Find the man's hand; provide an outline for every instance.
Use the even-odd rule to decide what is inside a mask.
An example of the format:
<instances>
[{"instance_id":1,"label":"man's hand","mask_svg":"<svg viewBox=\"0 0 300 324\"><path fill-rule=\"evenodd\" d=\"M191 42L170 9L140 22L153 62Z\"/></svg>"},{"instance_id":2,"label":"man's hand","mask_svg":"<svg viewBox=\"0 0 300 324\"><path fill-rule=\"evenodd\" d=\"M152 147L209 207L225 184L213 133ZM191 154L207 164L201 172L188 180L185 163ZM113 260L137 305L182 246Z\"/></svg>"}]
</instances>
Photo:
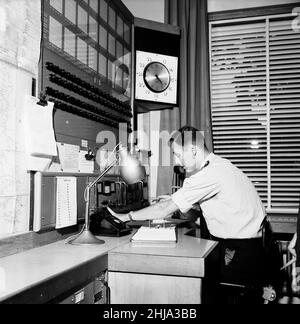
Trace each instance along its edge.
<instances>
[{"instance_id":1,"label":"man's hand","mask_svg":"<svg viewBox=\"0 0 300 324\"><path fill-rule=\"evenodd\" d=\"M154 197L151 201L153 202L151 203L156 203L169 200L171 199L171 196L169 195L163 195L159 196L155 198Z\"/></svg>"},{"instance_id":2,"label":"man's hand","mask_svg":"<svg viewBox=\"0 0 300 324\"><path fill-rule=\"evenodd\" d=\"M111 209L108 207L106 207L108 211L109 211L111 215L123 222L128 222L130 219L128 214L126 213L127 214L116 213Z\"/></svg>"}]
</instances>

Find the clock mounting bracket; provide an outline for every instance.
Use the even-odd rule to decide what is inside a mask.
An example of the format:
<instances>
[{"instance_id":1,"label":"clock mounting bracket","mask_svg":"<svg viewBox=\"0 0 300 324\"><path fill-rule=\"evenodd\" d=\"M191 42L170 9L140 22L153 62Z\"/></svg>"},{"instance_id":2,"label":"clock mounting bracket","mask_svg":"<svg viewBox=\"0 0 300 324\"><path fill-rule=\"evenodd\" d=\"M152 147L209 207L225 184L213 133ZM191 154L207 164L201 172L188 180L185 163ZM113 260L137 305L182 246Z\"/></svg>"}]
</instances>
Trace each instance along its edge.
<instances>
[{"instance_id":1,"label":"clock mounting bracket","mask_svg":"<svg viewBox=\"0 0 300 324\"><path fill-rule=\"evenodd\" d=\"M180 39L181 35L179 27L139 18L134 18L134 25L135 61L134 68L135 66L135 96L134 94L135 110L138 112L144 112L154 110L169 109L177 106L178 102L178 86L179 72L178 68L180 59ZM150 62L144 61L145 57L141 52L150 53Z\"/></svg>"}]
</instances>

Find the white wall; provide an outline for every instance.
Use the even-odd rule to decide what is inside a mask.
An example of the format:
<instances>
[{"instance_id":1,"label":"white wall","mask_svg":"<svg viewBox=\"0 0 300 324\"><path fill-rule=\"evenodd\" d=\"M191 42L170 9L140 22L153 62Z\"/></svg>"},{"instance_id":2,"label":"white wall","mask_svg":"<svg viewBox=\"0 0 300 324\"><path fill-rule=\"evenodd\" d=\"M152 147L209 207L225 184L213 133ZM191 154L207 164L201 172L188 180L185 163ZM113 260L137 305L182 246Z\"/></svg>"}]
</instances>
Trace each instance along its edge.
<instances>
[{"instance_id":1,"label":"white wall","mask_svg":"<svg viewBox=\"0 0 300 324\"><path fill-rule=\"evenodd\" d=\"M160 22L164 22L164 0L122 0L122 1L135 17L152 20Z\"/></svg>"},{"instance_id":2,"label":"white wall","mask_svg":"<svg viewBox=\"0 0 300 324\"><path fill-rule=\"evenodd\" d=\"M231 10L247 8L263 6L276 5L291 3L295 2L299 2L299 0L247 0L208 0L208 12L211 12L227 10Z\"/></svg>"}]
</instances>

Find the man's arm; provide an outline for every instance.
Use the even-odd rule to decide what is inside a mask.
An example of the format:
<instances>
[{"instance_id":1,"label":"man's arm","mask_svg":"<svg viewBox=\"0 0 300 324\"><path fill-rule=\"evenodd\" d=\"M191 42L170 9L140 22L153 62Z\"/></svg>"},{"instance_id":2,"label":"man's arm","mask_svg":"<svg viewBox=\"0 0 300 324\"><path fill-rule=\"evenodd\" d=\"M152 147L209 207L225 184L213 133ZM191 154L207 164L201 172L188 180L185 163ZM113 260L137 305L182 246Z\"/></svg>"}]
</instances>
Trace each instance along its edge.
<instances>
[{"instance_id":1,"label":"man's arm","mask_svg":"<svg viewBox=\"0 0 300 324\"><path fill-rule=\"evenodd\" d=\"M155 204L140 210L133 212L131 212L132 219L135 220L146 220L161 219L165 218L179 209L175 203L174 203L172 199L168 199L168 200L161 201Z\"/></svg>"},{"instance_id":2,"label":"man's arm","mask_svg":"<svg viewBox=\"0 0 300 324\"><path fill-rule=\"evenodd\" d=\"M109 210L112 214L112 215L125 222L130 220L139 221L147 220L160 219L166 218L168 216L178 210L178 206L174 203L172 199L168 199L168 200L161 201L155 204L140 210L132 212L130 214L120 214L112 212L109 208Z\"/></svg>"}]
</instances>

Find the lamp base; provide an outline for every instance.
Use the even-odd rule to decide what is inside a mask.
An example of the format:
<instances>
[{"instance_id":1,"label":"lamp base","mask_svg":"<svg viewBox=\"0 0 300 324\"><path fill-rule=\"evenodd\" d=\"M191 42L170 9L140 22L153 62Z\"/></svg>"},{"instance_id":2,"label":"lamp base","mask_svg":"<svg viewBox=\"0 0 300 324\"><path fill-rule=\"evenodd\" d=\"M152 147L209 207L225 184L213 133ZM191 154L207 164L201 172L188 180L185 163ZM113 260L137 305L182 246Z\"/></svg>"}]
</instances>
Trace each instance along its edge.
<instances>
[{"instance_id":1,"label":"lamp base","mask_svg":"<svg viewBox=\"0 0 300 324\"><path fill-rule=\"evenodd\" d=\"M104 242L106 241L102 240L99 239L95 236L88 230L84 230L83 232L73 239L71 239L68 243L72 245L98 245L106 243Z\"/></svg>"}]
</instances>

